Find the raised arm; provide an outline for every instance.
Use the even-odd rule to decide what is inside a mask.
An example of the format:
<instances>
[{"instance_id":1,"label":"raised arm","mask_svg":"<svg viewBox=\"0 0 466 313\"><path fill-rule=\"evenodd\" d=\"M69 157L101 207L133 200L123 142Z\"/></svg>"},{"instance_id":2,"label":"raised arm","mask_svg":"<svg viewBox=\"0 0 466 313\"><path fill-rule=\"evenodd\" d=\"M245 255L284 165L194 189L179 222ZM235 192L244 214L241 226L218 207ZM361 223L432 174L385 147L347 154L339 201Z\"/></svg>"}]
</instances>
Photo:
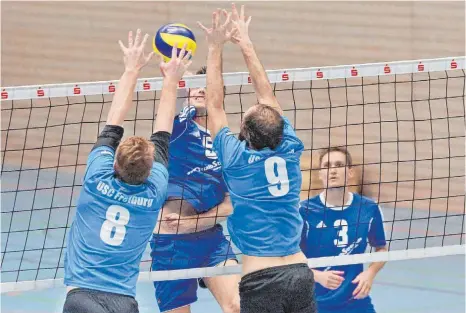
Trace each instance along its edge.
<instances>
[{"instance_id":1,"label":"raised arm","mask_svg":"<svg viewBox=\"0 0 466 313\"><path fill-rule=\"evenodd\" d=\"M190 65L193 61L189 61L191 55L191 51L185 52L186 45L185 44L177 56L177 44L175 43L173 47L171 60L167 63L164 62L162 57L160 57L160 68L164 77L161 96L154 126L154 132L150 138L155 147L154 154L154 161L160 163L166 167L168 166L169 152L168 154L169 143L173 127L173 122L177 109L177 86L179 81Z\"/></svg>"},{"instance_id":2,"label":"raised arm","mask_svg":"<svg viewBox=\"0 0 466 313\"><path fill-rule=\"evenodd\" d=\"M274 108L283 116L283 112L275 96L267 75L256 53L252 42L249 36L248 30L251 19L251 15L246 21L244 13L244 6L243 4L239 15L235 4L232 4L232 22L237 33L232 38L232 42L238 44L242 52L246 64L248 68L252 83L259 103L262 104L268 105Z\"/></svg>"},{"instance_id":3,"label":"raised arm","mask_svg":"<svg viewBox=\"0 0 466 313\"><path fill-rule=\"evenodd\" d=\"M206 86L207 84L206 95L207 123L213 139L216 135L223 127L228 126L226 114L223 107L224 91L224 86L222 72L222 59L223 47L225 43L230 40L235 31L227 31L231 18L231 14L227 14L225 10L222 11L218 10L212 14L212 28L207 28L198 22L199 27L205 32L208 44L207 68L206 77ZM226 21L222 24L220 24L220 15L222 14L226 17Z\"/></svg>"},{"instance_id":4,"label":"raised arm","mask_svg":"<svg viewBox=\"0 0 466 313\"><path fill-rule=\"evenodd\" d=\"M171 60L166 64L160 56L160 68L164 77L162 91L153 132L164 131L172 134L173 126L173 120L176 113L177 87L178 83L192 62L190 61L191 51L185 52L186 45L185 44L177 56L177 44L175 43L173 47Z\"/></svg>"},{"instance_id":5,"label":"raised arm","mask_svg":"<svg viewBox=\"0 0 466 313\"><path fill-rule=\"evenodd\" d=\"M128 35L128 45L126 48L120 40L119 43L120 47L124 54L125 71L121 77L114 95L111 106L107 118L106 125L122 126L124 119L132 104L133 94L134 90L140 70L146 65L153 56L153 52L145 56L144 49L145 45L149 36L146 33L141 43L141 31L139 28L136 33L136 37L133 44L133 35L131 30Z\"/></svg>"},{"instance_id":6,"label":"raised arm","mask_svg":"<svg viewBox=\"0 0 466 313\"><path fill-rule=\"evenodd\" d=\"M153 52L146 56L144 55L144 47L148 38L147 33L141 43L141 30L138 28L134 42L133 41L133 33L130 31L128 35L128 45L126 48L120 40L119 44L124 56L123 58L125 66L125 70L120 79L117 90L114 95L105 126L99 135L88 157L85 179L98 172L104 172L113 170L114 156L116 150L123 136L124 130L122 126L124 119L132 104L132 98L134 90L140 70L147 64L153 55Z\"/></svg>"}]
</instances>

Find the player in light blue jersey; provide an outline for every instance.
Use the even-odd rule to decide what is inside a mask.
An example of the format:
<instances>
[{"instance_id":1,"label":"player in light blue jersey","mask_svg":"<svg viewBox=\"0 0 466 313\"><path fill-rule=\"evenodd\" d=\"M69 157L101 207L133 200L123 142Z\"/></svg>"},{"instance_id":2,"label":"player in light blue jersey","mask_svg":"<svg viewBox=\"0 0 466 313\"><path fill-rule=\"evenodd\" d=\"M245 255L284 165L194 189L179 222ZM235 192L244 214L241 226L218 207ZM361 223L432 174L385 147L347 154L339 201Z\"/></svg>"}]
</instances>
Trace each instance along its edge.
<instances>
[{"instance_id":1,"label":"player in light blue jersey","mask_svg":"<svg viewBox=\"0 0 466 313\"><path fill-rule=\"evenodd\" d=\"M207 94L206 103L208 120L214 140L213 147L222 165L223 174L234 208L233 214L228 219L228 229L234 244L243 252L242 277L239 288L241 313L272 312L282 313L315 312L313 275L300 248L301 232L304 223L299 212L299 201L301 184L300 157L304 147L287 118L283 116L283 111L274 95L266 73L257 56L248 34L249 18L246 22L243 5L239 14L234 4L231 13L223 12L227 20L224 25L219 22L221 11L213 12L212 28L200 25L206 34L209 47L207 62ZM230 40L239 45L246 62L259 103L248 109L243 118L239 139L235 137L229 129L226 114L223 107L222 53L224 44ZM230 18L232 22L232 31L228 31Z\"/></svg>"},{"instance_id":2,"label":"player in light blue jersey","mask_svg":"<svg viewBox=\"0 0 466 313\"><path fill-rule=\"evenodd\" d=\"M323 151L320 155L320 166L319 177L326 190L317 196L301 202L300 208L305 224L302 234L302 248L307 258L313 258L364 253L367 247L367 242L378 251L387 251L383 222L382 212L379 206L372 200L347 190L349 179L354 175L351 156L345 148L334 147ZM362 264L358 264L314 269L314 274L317 284L315 290L319 313L333 313L337 312L354 313L375 313L369 294L374 278L383 266L384 262L371 263L365 271Z\"/></svg>"},{"instance_id":3,"label":"player in light blue jersey","mask_svg":"<svg viewBox=\"0 0 466 313\"><path fill-rule=\"evenodd\" d=\"M212 141L205 114L205 88L189 89L188 105L175 117L172 135L170 139L168 197L151 241L152 270L172 270L205 267L237 265L237 261L230 242L226 239L220 224L232 212L232 207L221 172L221 165L216 154L212 149ZM224 313L239 313L239 296L238 291L239 275L223 275L223 276L194 279L159 281L154 282L155 292L158 306L161 312L182 313L189 313L191 304L197 301L197 285L209 288ZM206 69L202 68L195 74L205 74Z\"/></svg>"},{"instance_id":4,"label":"player in light blue jersey","mask_svg":"<svg viewBox=\"0 0 466 313\"><path fill-rule=\"evenodd\" d=\"M164 76L162 93L155 123L154 133L149 140L141 137L132 136L120 143L124 130L122 126L125 116L132 104L132 96L140 70L148 63L153 53L145 57L144 48L148 38L147 33L141 41L141 32L139 28L133 43L132 31L128 34L128 47L119 42L124 55L125 71L121 77L108 114L106 125L97 140L89 155L82 187L76 209L76 215L69 233L64 265L65 273L64 282L69 288L63 309L63 313L138 313L138 305L135 298L140 261L156 223L159 211L165 200L168 181L168 144L173 125L172 121L175 114L176 90L178 82L191 62L189 53L182 49L179 57L176 56L177 50L175 45L170 63L159 63Z\"/></svg>"}]
</instances>

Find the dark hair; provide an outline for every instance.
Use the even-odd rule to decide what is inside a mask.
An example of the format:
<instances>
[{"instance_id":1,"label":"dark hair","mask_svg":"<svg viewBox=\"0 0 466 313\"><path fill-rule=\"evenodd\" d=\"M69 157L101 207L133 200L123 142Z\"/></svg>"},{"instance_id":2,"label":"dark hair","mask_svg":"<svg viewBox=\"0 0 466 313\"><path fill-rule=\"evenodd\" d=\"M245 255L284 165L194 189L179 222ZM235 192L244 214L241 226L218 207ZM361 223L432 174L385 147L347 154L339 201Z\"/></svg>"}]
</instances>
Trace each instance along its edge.
<instances>
[{"instance_id":1,"label":"dark hair","mask_svg":"<svg viewBox=\"0 0 466 313\"><path fill-rule=\"evenodd\" d=\"M207 68L207 66L202 66L198 71L197 69L196 75L202 75L206 74Z\"/></svg>"},{"instance_id":2,"label":"dark hair","mask_svg":"<svg viewBox=\"0 0 466 313\"><path fill-rule=\"evenodd\" d=\"M257 150L260 150L267 147L273 150L281 143L283 137L284 125L284 121L278 111L268 105L260 104L256 104L254 110L244 118L239 135L239 140L246 140L250 147Z\"/></svg>"},{"instance_id":3,"label":"dark hair","mask_svg":"<svg viewBox=\"0 0 466 313\"><path fill-rule=\"evenodd\" d=\"M342 147L330 147L320 151L319 156L319 165L321 165L323 157L331 152L339 152L345 155L346 159L346 167L347 165L350 169L352 166L352 159L351 155L346 148Z\"/></svg>"}]
</instances>

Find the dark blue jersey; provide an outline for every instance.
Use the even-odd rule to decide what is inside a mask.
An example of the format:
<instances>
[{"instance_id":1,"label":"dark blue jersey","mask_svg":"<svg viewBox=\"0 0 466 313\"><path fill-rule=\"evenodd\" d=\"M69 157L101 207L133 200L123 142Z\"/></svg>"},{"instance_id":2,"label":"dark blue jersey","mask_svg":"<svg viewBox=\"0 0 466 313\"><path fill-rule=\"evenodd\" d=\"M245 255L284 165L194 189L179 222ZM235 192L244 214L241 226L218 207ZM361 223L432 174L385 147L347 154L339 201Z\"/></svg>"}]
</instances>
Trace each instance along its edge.
<instances>
[{"instance_id":1,"label":"dark blue jersey","mask_svg":"<svg viewBox=\"0 0 466 313\"><path fill-rule=\"evenodd\" d=\"M307 258L312 258L365 253L368 241L372 247L382 247L386 245L381 208L374 201L360 195L351 193L351 197L345 207L332 207L325 204L324 193L300 203L300 209L304 222L301 247ZM335 290L328 289L316 283L316 299L320 308L327 310L346 308L353 302L357 303L352 298L352 294L357 285L351 282L363 271L363 264L351 264L353 265L337 266L330 268L318 268L318 270L335 270L344 271L344 282Z\"/></svg>"},{"instance_id":2,"label":"dark blue jersey","mask_svg":"<svg viewBox=\"0 0 466 313\"><path fill-rule=\"evenodd\" d=\"M180 114L175 117L173 131L170 141L169 156L169 176L168 197L175 197L182 198L188 201L198 213L203 213L222 202L226 191L226 187L223 180L221 169L221 165L216 153L212 150L213 146L210 132L193 120L196 110L192 105L184 108Z\"/></svg>"}]
</instances>

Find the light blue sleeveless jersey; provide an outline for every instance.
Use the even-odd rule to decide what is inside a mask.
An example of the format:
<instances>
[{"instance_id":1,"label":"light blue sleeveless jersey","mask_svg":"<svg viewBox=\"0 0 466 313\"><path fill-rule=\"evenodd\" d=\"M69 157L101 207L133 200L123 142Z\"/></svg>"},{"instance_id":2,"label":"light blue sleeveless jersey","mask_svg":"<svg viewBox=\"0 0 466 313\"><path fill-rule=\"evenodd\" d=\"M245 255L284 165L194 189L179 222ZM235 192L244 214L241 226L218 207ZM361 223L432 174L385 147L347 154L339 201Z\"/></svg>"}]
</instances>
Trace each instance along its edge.
<instances>
[{"instance_id":1,"label":"light blue sleeveless jersey","mask_svg":"<svg viewBox=\"0 0 466 313\"><path fill-rule=\"evenodd\" d=\"M288 120L284 116L285 127L282 141L278 147L274 150L267 148L258 151L247 148L245 141L239 141L231 132L228 127L223 128L214 139L214 149L217 153L222 164L224 177L234 208L234 212L228 219L228 229L234 243L245 255L270 257L291 255L301 251L299 246L303 221L299 212L299 201L302 178L300 168L300 157L304 147L302 142L296 135Z\"/></svg>"},{"instance_id":2,"label":"light blue sleeveless jersey","mask_svg":"<svg viewBox=\"0 0 466 313\"><path fill-rule=\"evenodd\" d=\"M101 146L92 150L88 158L86 172L77 205L75 218L70 229L65 256L65 272L64 283L68 286L80 287L132 296L136 295L136 284L139 273L139 266L144 251L150 239L157 220L159 211L165 200L168 178L168 171L162 164L154 162L149 178L142 185L128 185L115 177L113 167L115 152L113 148L106 146Z\"/></svg>"}]
</instances>

